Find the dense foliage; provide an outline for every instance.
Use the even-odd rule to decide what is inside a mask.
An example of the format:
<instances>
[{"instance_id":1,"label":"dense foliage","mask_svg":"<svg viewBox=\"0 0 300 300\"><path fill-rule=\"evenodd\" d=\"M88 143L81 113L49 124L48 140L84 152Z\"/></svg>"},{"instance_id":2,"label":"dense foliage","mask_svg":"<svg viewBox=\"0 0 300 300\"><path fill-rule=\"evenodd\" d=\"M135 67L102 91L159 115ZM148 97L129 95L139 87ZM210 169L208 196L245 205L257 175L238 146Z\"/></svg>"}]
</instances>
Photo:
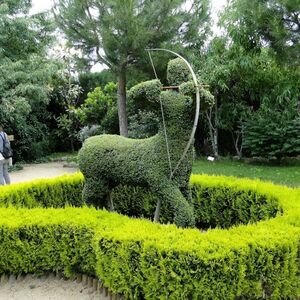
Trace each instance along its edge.
<instances>
[{"instance_id":1,"label":"dense foliage","mask_svg":"<svg viewBox=\"0 0 300 300\"><path fill-rule=\"evenodd\" d=\"M108 1L98 0L89 1L84 5L77 1L56 0L54 10L58 24L67 36L70 43L83 51L89 62L95 60L111 69L118 76L118 108L120 135L128 136L126 108L126 77L128 67L137 65L138 60L143 60L146 55L145 49L153 47L180 47L184 45L189 48L202 46L208 30L208 22L209 18L208 9L208 0L198 0L188 1L184 0L168 1L149 0L145 1L130 0L125 3L123 0L112 0Z\"/></svg>"},{"instance_id":2,"label":"dense foliage","mask_svg":"<svg viewBox=\"0 0 300 300\"><path fill-rule=\"evenodd\" d=\"M212 146L212 152L217 157L219 153L223 154L236 154L240 159L243 155L250 156L259 156L267 158L274 156L299 156L299 149L296 145L297 127L297 120L300 116L299 103L300 90L299 85L299 68L279 64L272 49L264 47L255 51L247 49L242 43L232 40L232 31L229 37L220 37L213 39L208 49L195 63L198 67L202 82L210 85L210 90L215 98L215 104L203 116L206 132ZM292 132L296 134L289 143L283 132ZM286 150L282 148L284 143ZM235 33L241 35L240 31Z\"/></svg>"},{"instance_id":3,"label":"dense foliage","mask_svg":"<svg viewBox=\"0 0 300 300\"><path fill-rule=\"evenodd\" d=\"M232 38L237 42L243 45L246 49L256 51L267 44L276 52L277 57L280 62L288 63L292 65L299 65L300 59L300 8L300 0L267 0L263 1L257 0L252 1L242 0L231 0L227 10L228 16L225 21L227 24L228 30Z\"/></svg>"},{"instance_id":4,"label":"dense foliage","mask_svg":"<svg viewBox=\"0 0 300 300\"><path fill-rule=\"evenodd\" d=\"M268 116L264 113L259 113L246 123L245 128L245 132L244 147L249 150L250 154L257 157L261 156L270 159L276 159L279 161L285 157L291 157L299 155L300 151L300 116L293 119L288 119L285 113L279 112L274 116L268 112Z\"/></svg>"},{"instance_id":5,"label":"dense foliage","mask_svg":"<svg viewBox=\"0 0 300 300\"><path fill-rule=\"evenodd\" d=\"M53 21L51 13L31 14L31 1L21 0L3 0L0 5L0 121L8 133L16 136L13 145L16 160L35 160L52 152L78 149L86 137L101 133L118 133L120 125L126 134L127 115L129 136L133 138L143 138L151 136L157 132L159 119L149 107L127 100L125 109L126 92L139 82L153 78L154 74L145 48L161 47L175 50L192 62L198 73L200 83L210 86L200 90L205 94L209 90L214 96L209 103L202 102L202 111L196 138L197 153L211 155L259 156L269 159L299 155L298 134L300 85L299 78L299 1L290 0L260 1L231 0L221 14L219 25L222 32L222 37L212 37L205 41L209 33L209 1L163 1L144 1L137 11L136 6L139 1L131 1L129 6L118 0L102 1L88 1L85 8L77 1L56 0L54 10L56 17ZM158 77L166 85L167 79L165 64L170 57L164 53L154 52L152 56ZM53 32L55 26L61 27L66 35L67 43L63 45ZM96 60L109 68L98 73L91 73L90 68ZM181 61L177 59L173 66L169 65L169 75L173 72ZM119 81L108 93L106 84ZM189 79L189 74L184 72L178 80ZM186 85L182 91L193 86Z\"/></svg>"},{"instance_id":6,"label":"dense foliage","mask_svg":"<svg viewBox=\"0 0 300 300\"><path fill-rule=\"evenodd\" d=\"M29 208L38 207L65 207L66 205L79 206L83 205L83 203L81 195L83 187L83 178L81 174L63 176L53 179L39 180L1 187L0 200L0 207L7 207L11 206L18 207L25 207Z\"/></svg>"},{"instance_id":7,"label":"dense foliage","mask_svg":"<svg viewBox=\"0 0 300 300\"><path fill-rule=\"evenodd\" d=\"M112 83L107 83L102 90L100 87L96 87L93 91L88 93L87 97L84 102L76 111L76 113L80 121L83 126L99 125L99 133L102 132L113 133L117 134L118 132L117 102L116 92L117 88L116 84Z\"/></svg>"},{"instance_id":8,"label":"dense foliage","mask_svg":"<svg viewBox=\"0 0 300 300\"><path fill-rule=\"evenodd\" d=\"M110 189L120 184L143 186L160 196L168 205L171 209L172 220L179 226L190 226L194 224L192 208L190 202L190 193L188 184L193 158L193 152L191 148L173 177L170 181L170 167L166 149L166 143L162 125L157 135L147 139L139 139L135 140L111 135L103 135L91 138L86 141L79 153L79 166L85 177L84 200L97 206L104 207L109 207L108 197ZM192 125L193 105L191 98L180 93L172 91L161 91L161 83L157 80L147 81L132 88L130 95L136 102L145 105L147 101L161 119L160 99L164 109L165 123L168 129L168 141L171 164L174 168L179 160L187 143Z\"/></svg>"},{"instance_id":9,"label":"dense foliage","mask_svg":"<svg viewBox=\"0 0 300 300\"><path fill-rule=\"evenodd\" d=\"M89 208L42 209L38 208L30 209L9 207L0 209L0 229L1 233L0 254L0 274L13 274L53 272L63 272L68 278L77 273L83 273L100 278L113 293L122 294L131 299L188 299L193 297L202 299L221 298L231 299L242 298L250 299L268 297L274 299L299 298L298 281L299 266L297 261L300 237L299 208L300 191L257 181L217 176L204 176L196 175L191 178L191 183L201 195L205 190L212 193L218 190L220 194L231 191L237 198L231 202L233 214L241 195L257 195L257 205L261 202L261 209L266 211L277 202L282 212L280 216L253 224L235 226L229 229L213 229L204 233L191 229L179 229L172 225L159 225L143 220L133 219L113 213ZM73 174L65 183L77 182L81 187L82 176ZM41 203L53 203L40 198ZM12 185L1 189L13 189ZM257 220L255 211L253 222Z\"/></svg>"},{"instance_id":10,"label":"dense foliage","mask_svg":"<svg viewBox=\"0 0 300 300\"><path fill-rule=\"evenodd\" d=\"M51 61L45 58L45 51L51 40L51 24L46 14L41 14L30 16L26 15L30 8L30 2L23 0L14 0L12 1L2 1L0 5L0 113L0 122L8 133L15 135L15 141L14 145L16 157L31 159L31 149L35 147L35 144L41 140L46 136L48 131L47 122L49 119L47 112L47 106L49 102L49 85L53 73L57 71L57 66Z\"/></svg>"}]
</instances>

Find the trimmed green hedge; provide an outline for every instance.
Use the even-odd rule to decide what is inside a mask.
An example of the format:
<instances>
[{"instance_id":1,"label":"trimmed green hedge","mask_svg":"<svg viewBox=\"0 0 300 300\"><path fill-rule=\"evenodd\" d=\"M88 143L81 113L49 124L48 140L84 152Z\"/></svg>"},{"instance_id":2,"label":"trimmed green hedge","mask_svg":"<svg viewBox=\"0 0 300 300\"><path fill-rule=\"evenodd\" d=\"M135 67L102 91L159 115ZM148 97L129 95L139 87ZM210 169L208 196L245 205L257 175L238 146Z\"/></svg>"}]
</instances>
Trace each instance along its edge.
<instances>
[{"instance_id":1,"label":"trimmed green hedge","mask_svg":"<svg viewBox=\"0 0 300 300\"><path fill-rule=\"evenodd\" d=\"M198 180L194 181L194 174L191 178L191 183L193 194L193 202L196 220L196 226L201 229L212 227L228 228L233 225L251 223L270 218L275 216L281 212L277 198L264 191L257 192L253 185L253 181L249 182L245 180L226 177L217 177L201 175L201 181L199 185L199 175L195 175ZM73 175L67 175L51 179L41 180L37 180L25 183L0 187L0 206L11 206L32 208L35 207L64 207L65 205L78 206L82 206L84 203L81 196L83 187L83 178L82 174L78 173ZM158 197L141 187L119 186L113 190L111 195L117 211L130 216L149 218L153 217ZM167 205L167 203L162 203L164 208L160 220L163 223L172 222L172 214L167 212L172 211Z\"/></svg>"},{"instance_id":2,"label":"trimmed green hedge","mask_svg":"<svg viewBox=\"0 0 300 300\"><path fill-rule=\"evenodd\" d=\"M196 221L196 227L203 229L216 227L227 228L234 225L253 223L274 217L282 213L277 198L264 191L258 192L253 185L253 181L249 182L229 177L217 177L201 175L201 180L199 183L199 175L191 175L191 182L194 210ZM152 194L144 188L128 186L119 186L113 190L111 195L115 205L115 209L119 212L126 215L151 219L154 213L158 197ZM165 223L172 222L172 215L168 213L170 209L167 207L167 203L162 203L163 207L160 222ZM193 178L197 178L196 182Z\"/></svg>"},{"instance_id":3,"label":"trimmed green hedge","mask_svg":"<svg viewBox=\"0 0 300 300\"><path fill-rule=\"evenodd\" d=\"M256 181L244 179L239 179L232 177L210 176L202 175L199 182L199 175L191 175L191 181L194 203L194 211L196 219L196 227L201 228L217 227L228 228L234 225L252 223L274 217L281 214L281 208L279 207L278 198L274 195L266 190L257 189Z\"/></svg>"},{"instance_id":4,"label":"trimmed green hedge","mask_svg":"<svg viewBox=\"0 0 300 300\"><path fill-rule=\"evenodd\" d=\"M83 177L81 173L77 173L75 174L62 176L50 179L42 179L21 183L3 186L0 186L0 207L4 207L11 206L32 208L35 207L63 207L67 204L74 206L82 206L83 204L82 195L81 197L83 186Z\"/></svg>"},{"instance_id":5,"label":"trimmed green hedge","mask_svg":"<svg viewBox=\"0 0 300 300\"><path fill-rule=\"evenodd\" d=\"M0 208L0 273L12 273L16 274L32 272L62 271L68 276L80 272L98 276L115 293L123 294L130 299L297 299L300 295L299 284L300 222L300 190L275 185L258 181L216 176L193 175L191 179L192 186L206 186L213 190L219 187L250 192L261 196L268 203L278 202L280 210L276 217L253 224L235 226L228 229L214 229L204 232L194 229L180 229L172 225L161 225L108 212L85 207L81 208L49 209ZM202 195L202 188L197 191Z\"/></svg>"}]
</instances>

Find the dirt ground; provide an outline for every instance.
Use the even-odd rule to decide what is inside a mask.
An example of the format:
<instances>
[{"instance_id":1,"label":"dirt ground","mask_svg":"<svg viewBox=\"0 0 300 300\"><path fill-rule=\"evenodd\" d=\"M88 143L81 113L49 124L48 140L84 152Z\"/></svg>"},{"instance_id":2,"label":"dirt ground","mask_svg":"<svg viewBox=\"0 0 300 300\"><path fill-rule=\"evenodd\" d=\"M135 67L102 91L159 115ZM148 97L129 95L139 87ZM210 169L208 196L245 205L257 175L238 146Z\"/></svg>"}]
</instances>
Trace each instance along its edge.
<instances>
[{"instance_id":1,"label":"dirt ground","mask_svg":"<svg viewBox=\"0 0 300 300\"><path fill-rule=\"evenodd\" d=\"M19 171L15 171L11 173L10 174L11 179L11 183L15 183L33 180L34 179L49 178L59 176L65 174L69 174L78 171L77 168L69 167L64 167L64 163L62 162L48 162L50 163L32 164L24 165L24 169Z\"/></svg>"},{"instance_id":2,"label":"dirt ground","mask_svg":"<svg viewBox=\"0 0 300 300\"><path fill-rule=\"evenodd\" d=\"M110 298L105 296L105 294L98 291L93 291L81 283L76 283L76 281L67 280L59 279L55 277L41 278L42 279L35 278L29 275L24 278L26 279L11 282L1 283L0 286L0 300L107 300Z\"/></svg>"}]
</instances>

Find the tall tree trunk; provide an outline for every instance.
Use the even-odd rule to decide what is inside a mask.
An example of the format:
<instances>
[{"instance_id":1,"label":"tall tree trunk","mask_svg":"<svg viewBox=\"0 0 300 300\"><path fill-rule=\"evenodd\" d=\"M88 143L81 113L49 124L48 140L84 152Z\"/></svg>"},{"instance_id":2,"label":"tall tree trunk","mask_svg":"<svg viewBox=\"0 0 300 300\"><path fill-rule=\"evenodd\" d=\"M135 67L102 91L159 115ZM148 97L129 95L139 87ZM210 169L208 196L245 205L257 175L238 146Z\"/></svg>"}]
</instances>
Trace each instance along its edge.
<instances>
[{"instance_id":1,"label":"tall tree trunk","mask_svg":"<svg viewBox=\"0 0 300 300\"><path fill-rule=\"evenodd\" d=\"M243 144L242 141L242 132L237 132L236 135L236 137L233 131L231 131L232 136L234 144L234 145L238 159L241 159L242 157Z\"/></svg>"},{"instance_id":2,"label":"tall tree trunk","mask_svg":"<svg viewBox=\"0 0 300 300\"><path fill-rule=\"evenodd\" d=\"M218 129L216 126L213 130L213 148L214 156L217 160L219 158L218 147Z\"/></svg>"},{"instance_id":3,"label":"tall tree trunk","mask_svg":"<svg viewBox=\"0 0 300 300\"><path fill-rule=\"evenodd\" d=\"M120 135L123 136L127 137L128 135L128 126L126 108L126 70L127 69L123 68L119 71L118 78L118 113L119 123Z\"/></svg>"},{"instance_id":4,"label":"tall tree trunk","mask_svg":"<svg viewBox=\"0 0 300 300\"><path fill-rule=\"evenodd\" d=\"M213 152L214 157L217 159L219 158L218 147L218 133L217 122L217 118L216 114L213 121L213 115L212 108L210 108L208 113L206 110L206 115L209 125L209 137L211 144ZM212 123L214 122L215 124Z\"/></svg>"},{"instance_id":5,"label":"tall tree trunk","mask_svg":"<svg viewBox=\"0 0 300 300\"><path fill-rule=\"evenodd\" d=\"M71 147L71 151L72 153L75 152L74 142L73 138L71 138L70 143Z\"/></svg>"}]
</instances>

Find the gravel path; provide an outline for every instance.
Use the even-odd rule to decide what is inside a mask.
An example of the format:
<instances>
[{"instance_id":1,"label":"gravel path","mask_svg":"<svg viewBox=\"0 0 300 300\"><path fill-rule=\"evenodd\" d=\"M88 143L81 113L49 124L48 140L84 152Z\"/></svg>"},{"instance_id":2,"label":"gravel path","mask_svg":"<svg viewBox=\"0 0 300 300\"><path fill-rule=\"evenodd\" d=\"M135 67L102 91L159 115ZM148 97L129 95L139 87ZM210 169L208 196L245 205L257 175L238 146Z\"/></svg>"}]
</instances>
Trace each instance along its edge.
<instances>
[{"instance_id":1,"label":"gravel path","mask_svg":"<svg viewBox=\"0 0 300 300\"><path fill-rule=\"evenodd\" d=\"M100 293L100 291L93 291L93 289L88 287L84 284L69 280L59 279L53 276L39 278L35 278L31 275L27 275L24 279L20 280L15 280L0 284L0 300L107 300L110 298L108 296L106 297L104 292Z\"/></svg>"},{"instance_id":2,"label":"gravel path","mask_svg":"<svg viewBox=\"0 0 300 300\"><path fill-rule=\"evenodd\" d=\"M35 179L49 178L59 176L65 174L69 174L78 171L77 168L64 167L64 162L49 162L51 163L32 164L24 165L24 169L19 171L15 171L11 173L10 172L11 179L11 183L16 183L20 182L29 181Z\"/></svg>"}]
</instances>

